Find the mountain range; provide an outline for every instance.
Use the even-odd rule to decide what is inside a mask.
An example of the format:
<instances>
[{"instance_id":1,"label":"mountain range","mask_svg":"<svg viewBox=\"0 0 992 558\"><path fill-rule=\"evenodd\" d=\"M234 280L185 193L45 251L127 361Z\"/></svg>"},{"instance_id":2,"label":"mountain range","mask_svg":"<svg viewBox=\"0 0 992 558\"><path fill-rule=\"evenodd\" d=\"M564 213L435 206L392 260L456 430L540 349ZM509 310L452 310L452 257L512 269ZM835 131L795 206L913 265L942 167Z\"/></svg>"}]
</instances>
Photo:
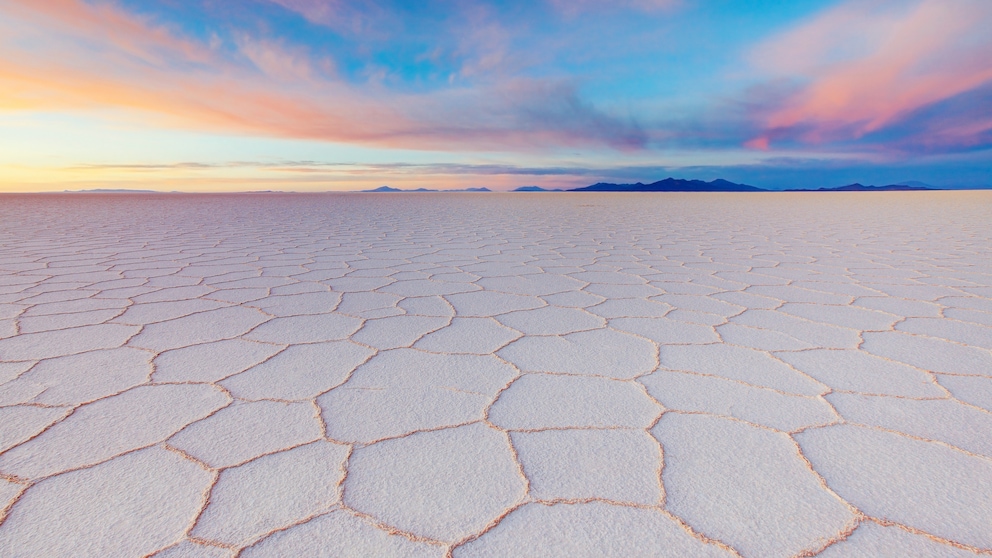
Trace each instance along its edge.
<instances>
[{"instance_id":1,"label":"mountain range","mask_svg":"<svg viewBox=\"0 0 992 558\"><path fill-rule=\"evenodd\" d=\"M938 189L927 185L896 184L881 186L866 186L859 183L855 183L849 185L831 188L819 188L815 190L805 189L792 189L784 190L789 192L806 191L911 191L936 190Z\"/></svg>"},{"instance_id":2,"label":"mountain range","mask_svg":"<svg viewBox=\"0 0 992 558\"><path fill-rule=\"evenodd\" d=\"M572 192L774 192L783 190L769 190L744 184L740 184L721 179L709 181L677 179L672 177L648 184L640 182L632 184L599 183L588 186L566 190ZM829 188L807 189L792 189L784 190L790 192L813 191L819 192L840 191L901 191L934 190L940 189L921 182L907 182L882 186L866 186L859 183ZM515 189L516 192L539 192L562 191L545 189L535 186L526 186Z\"/></svg>"},{"instance_id":3,"label":"mountain range","mask_svg":"<svg viewBox=\"0 0 992 558\"><path fill-rule=\"evenodd\" d=\"M631 184L599 183L572 189L550 189L532 185L518 187L512 192L848 192L903 191L956 190L969 189L992 189L990 186L955 186L941 188L917 181L909 181L879 186L856 183L828 188L796 188L781 190L771 190L720 179L709 181L669 178L647 184L640 182ZM492 192L489 188L483 187L467 188L455 190L443 190L423 188L411 189L403 189L386 186L382 186L374 189L358 191L362 193L392 193L449 192ZM152 190L105 189L67 191L63 193L167 193ZM290 192L269 191L261 192L253 191L248 193L288 193Z\"/></svg>"},{"instance_id":4,"label":"mountain range","mask_svg":"<svg viewBox=\"0 0 992 558\"><path fill-rule=\"evenodd\" d=\"M571 191L610 192L749 192L764 191L763 189L743 184L739 184L721 179L717 179L710 182L706 182L699 180L691 180L670 178L647 184L642 183L628 184L598 183L593 185L569 190Z\"/></svg>"},{"instance_id":5,"label":"mountain range","mask_svg":"<svg viewBox=\"0 0 992 558\"><path fill-rule=\"evenodd\" d=\"M460 189L456 190L441 190L421 188L407 190L390 187L385 185L374 189L358 191L361 193L384 193L407 192L491 192L491 190L485 187Z\"/></svg>"}]
</instances>

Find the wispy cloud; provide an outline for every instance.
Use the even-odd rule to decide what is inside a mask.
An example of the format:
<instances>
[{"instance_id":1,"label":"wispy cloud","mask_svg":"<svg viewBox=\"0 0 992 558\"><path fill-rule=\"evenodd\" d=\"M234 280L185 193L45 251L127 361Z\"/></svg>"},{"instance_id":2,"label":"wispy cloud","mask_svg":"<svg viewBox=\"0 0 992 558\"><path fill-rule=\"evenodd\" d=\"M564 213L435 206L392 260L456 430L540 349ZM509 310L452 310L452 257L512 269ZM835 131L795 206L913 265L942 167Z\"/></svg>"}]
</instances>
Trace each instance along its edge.
<instances>
[{"instance_id":1,"label":"wispy cloud","mask_svg":"<svg viewBox=\"0 0 992 558\"><path fill-rule=\"evenodd\" d=\"M591 176L610 175L618 172L617 168L570 166L523 166L507 164L421 163L407 163L401 162L387 163L334 162L311 160L284 160L272 161L184 162L149 164L116 163L76 165L63 168L68 171L89 171L93 172L118 171L150 172L180 170L207 171L217 169L232 169L243 168L283 172L316 173L332 171L354 174L403 175L467 175L490 176L508 175L515 176ZM646 176L664 167L650 166L629 167L620 172L629 172L632 167Z\"/></svg>"},{"instance_id":2,"label":"wispy cloud","mask_svg":"<svg viewBox=\"0 0 992 558\"><path fill-rule=\"evenodd\" d=\"M506 80L487 81L472 87L455 86L424 92L396 91L372 82L358 84L336 77L333 62L312 56L305 48L240 32L235 41L235 55L107 3L91 4L76 0L16 1L12 16L1 23L0 61L0 104L10 106L32 105L61 109L68 105L108 106L148 112L177 126L295 138L358 143L388 147L461 150L553 148L572 145L605 145L628 149L643 146L645 139L636 122L609 114L580 99L567 78L508 76ZM463 72L488 70L495 61L481 58L474 69L464 65ZM40 45L36 37L49 37Z\"/></svg>"},{"instance_id":3,"label":"wispy cloud","mask_svg":"<svg viewBox=\"0 0 992 558\"><path fill-rule=\"evenodd\" d=\"M375 33L394 19L392 13L378 2L372 0L364 2L351 2L344 0L268 0L286 9L297 13L313 23L326 26L339 32L352 34Z\"/></svg>"},{"instance_id":4,"label":"wispy cloud","mask_svg":"<svg viewBox=\"0 0 992 558\"><path fill-rule=\"evenodd\" d=\"M752 164L778 172L777 158L841 161L850 168L940 159L946 156L992 156L992 33L992 0L828 0L828 8L814 12L809 3L764 3L760 15L752 3L726 2L719 5L679 0L400 1L274 0L154 2L147 0L0 0L0 111L17 114L18 127L0 120L0 159L5 187L17 166L17 180L42 181L36 162L45 160L53 180L201 180L200 184L242 180L329 185L378 180L431 187L480 185L513 187L524 180L550 185L580 185L587 180L631 181L663 178L667 169L692 169L703 177L765 176L742 166ZM120 154L65 138L97 136L131 154L118 165L69 164L117 160ZM321 163L304 159L437 161L433 164ZM269 162L237 161L241 149ZM166 157L195 162L154 164Z\"/></svg>"},{"instance_id":5,"label":"wispy cloud","mask_svg":"<svg viewBox=\"0 0 992 558\"><path fill-rule=\"evenodd\" d=\"M646 12L653 12L670 9L681 4L681 0L558 0L547 0L554 8L567 16L574 16L585 13L607 12L621 10L634 10Z\"/></svg>"},{"instance_id":6,"label":"wispy cloud","mask_svg":"<svg viewBox=\"0 0 992 558\"><path fill-rule=\"evenodd\" d=\"M768 75L798 89L779 106L759 116L763 132L752 138L749 145L760 148L788 141L816 144L857 140L897 125L916 113L992 82L992 36L988 27L992 19L992 3L984 0L890 0L866 2L846 2L757 47L751 61ZM971 103L972 120L969 125L945 129L908 130L928 134L903 143L951 149L970 143L989 129L987 105ZM938 124L940 119L930 118L930 124Z\"/></svg>"}]
</instances>

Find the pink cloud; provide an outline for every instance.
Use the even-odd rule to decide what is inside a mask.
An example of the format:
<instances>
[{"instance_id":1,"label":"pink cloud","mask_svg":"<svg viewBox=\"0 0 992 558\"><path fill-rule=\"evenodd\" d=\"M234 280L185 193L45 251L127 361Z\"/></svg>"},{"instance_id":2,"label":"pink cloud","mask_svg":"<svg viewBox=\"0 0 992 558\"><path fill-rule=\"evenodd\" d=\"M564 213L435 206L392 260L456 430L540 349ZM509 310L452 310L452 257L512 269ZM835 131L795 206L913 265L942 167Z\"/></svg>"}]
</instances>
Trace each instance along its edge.
<instances>
[{"instance_id":1,"label":"pink cloud","mask_svg":"<svg viewBox=\"0 0 992 558\"><path fill-rule=\"evenodd\" d=\"M25 30L16 28L15 21L20 18L29 25L42 25L47 33L76 39L84 46L102 45L113 49L119 54L153 65L165 63L177 54L192 62L208 62L213 56L208 46L176 36L171 30L136 15L124 12L107 3L88 4L77 0L14 0L5 4L5 17L10 17L8 23L12 28L6 34L7 43L17 34L24 34ZM93 31L102 31L96 36Z\"/></svg>"},{"instance_id":2,"label":"pink cloud","mask_svg":"<svg viewBox=\"0 0 992 558\"><path fill-rule=\"evenodd\" d=\"M304 48L293 48L276 41L261 39L246 35L241 35L237 40L238 51L246 58L261 72L270 78L284 82L318 83L322 76L331 76L334 72L334 64L332 60L326 59L314 63L310 54Z\"/></svg>"},{"instance_id":3,"label":"pink cloud","mask_svg":"<svg viewBox=\"0 0 992 558\"><path fill-rule=\"evenodd\" d=\"M383 20L391 18L387 11L378 8L375 2L349 2L345 0L268 0L290 11L296 12L311 22L329 27L337 31L355 34L362 34L376 31L382 24Z\"/></svg>"},{"instance_id":4,"label":"pink cloud","mask_svg":"<svg viewBox=\"0 0 992 558\"><path fill-rule=\"evenodd\" d=\"M581 13L626 10L634 10L648 12L652 12L671 8L681 4L681 0L553 0L547 0L555 9L567 16L575 16Z\"/></svg>"},{"instance_id":5,"label":"pink cloud","mask_svg":"<svg viewBox=\"0 0 992 558\"><path fill-rule=\"evenodd\" d=\"M971 90L992 81L992 32L992 3L985 0L917 0L913 2L898 1L846 2L763 44L752 53L752 60L756 66L776 79L789 78L804 80L808 83L767 116L762 124L767 131L756 139L773 140L781 136L812 143L856 139L895 123L913 111Z\"/></svg>"},{"instance_id":6,"label":"pink cloud","mask_svg":"<svg viewBox=\"0 0 992 558\"><path fill-rule=\"evenodd\" d=\"M387 12L378 8L375 2L352 3L345 0L268 0L271 2L298 13L311 22L327 26L339 31L365 32L375 27L376 20L389 19ZM680 5L683 0L546 0L555 10L567 16L575 16L583 13L625 10L652 12L671 8ZM467 11L484 9L482 4L468 1L454 4L457 9Z\"/></svg>"},{"instance_id":7,"label":"pink cloud","mask_svg":"<svg viewBox=\"0 0 992 558\"><path fill-rule=\"evenodd\" d=\"M766 151L770 149L770 141L768 137L760 136L747 141L743 146L751 149Z\"/></svg>"},{"instance_id":8,"label":"pink cloud","mask_svg":"<svg viewBox=\"0 0 992 558\"><path fill-rule=\"evenodd\" d=\"M569 87L534 79L504 79L482 87L449 89L421 94L392 92L375 83L355 84L338 78L330 61L315 60L304 48L291 48L276 41L245 35L236 40L236 57L207 42L187 38L163 26L110 4L93 4L79 0L17 0L0 23L0 109L81 110L106 107L122 109L140 119L178 127L279 137L360 143L389 147L467 150L518 149L567 145L612 144L626 149L644 143L639 129L580 103ZM492 31L492 44L500 42L498 31Z\"/></svg>"}]
</instances>

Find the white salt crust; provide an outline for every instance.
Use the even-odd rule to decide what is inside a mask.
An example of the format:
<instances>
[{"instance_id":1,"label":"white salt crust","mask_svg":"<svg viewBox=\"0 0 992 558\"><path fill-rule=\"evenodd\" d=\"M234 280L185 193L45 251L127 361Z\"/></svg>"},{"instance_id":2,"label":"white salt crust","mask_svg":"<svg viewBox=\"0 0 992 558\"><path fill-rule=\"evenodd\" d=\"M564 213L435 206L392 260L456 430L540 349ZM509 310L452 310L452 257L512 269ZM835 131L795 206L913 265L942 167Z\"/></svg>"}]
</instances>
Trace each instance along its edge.
<instances>
[{"instance_id":1,"label":"white salt crust","mask_svg":"<svg viewBox=\"0 0 992 558\"><path fill-rule=\"evenodd\" d=\"M4 196L0 205L0 556L137 556L221 558L267 556L975 556L992 551L992 272L990 192L891 193L700 194L121 196Z\"/></svg>"}]
</instances>

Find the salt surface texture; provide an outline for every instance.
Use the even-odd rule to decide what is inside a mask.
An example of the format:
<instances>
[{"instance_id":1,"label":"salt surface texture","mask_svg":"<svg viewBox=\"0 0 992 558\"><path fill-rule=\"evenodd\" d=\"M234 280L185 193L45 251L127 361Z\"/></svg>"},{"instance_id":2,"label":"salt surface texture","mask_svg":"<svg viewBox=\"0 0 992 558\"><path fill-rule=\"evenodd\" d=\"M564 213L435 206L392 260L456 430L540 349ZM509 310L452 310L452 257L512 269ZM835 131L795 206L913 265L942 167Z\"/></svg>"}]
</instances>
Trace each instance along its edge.
<instances>
[{"instance_id":1,"label":"salt surface texture","mask_svg":"<svg viewBox=\"0 0 992 558\"><path fill-rule=\"evenodd\" d=\"M992 552L992 192L758 194L142 195L3 196L0 200L0 556L747 556L963 556Z\"/></svg>"}]
</instances>

